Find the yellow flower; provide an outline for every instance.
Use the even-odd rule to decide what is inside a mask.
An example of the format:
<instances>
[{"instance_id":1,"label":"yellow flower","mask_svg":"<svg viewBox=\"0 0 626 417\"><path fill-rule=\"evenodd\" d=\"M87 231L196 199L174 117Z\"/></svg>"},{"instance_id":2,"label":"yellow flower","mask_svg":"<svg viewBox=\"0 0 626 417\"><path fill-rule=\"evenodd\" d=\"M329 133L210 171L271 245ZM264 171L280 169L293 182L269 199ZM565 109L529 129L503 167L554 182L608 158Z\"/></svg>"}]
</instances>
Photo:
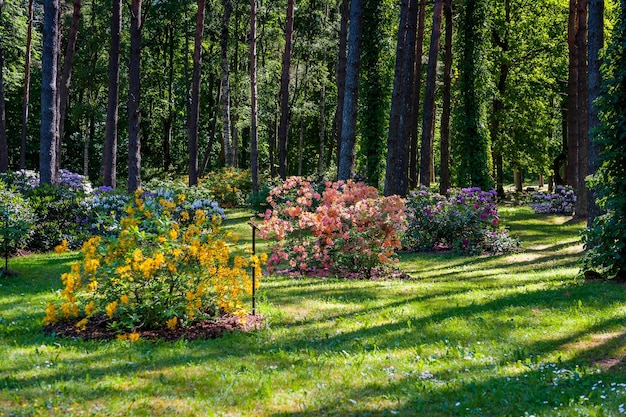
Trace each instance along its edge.
<instances>
[{"instance_id":1,"label":"yellow flower","mask_svg":"<svg viewBox=\"0 0 626 417\"><path fill-rule=\"evenodd\" d=\"M96 306L94 301L90 301L85 307L85 313L87 316L91 316L96 309Z\"/></svg>"},{"instance_id":2,"label":"yellow flower","mask_svg":"<svg viewBox=\"0 0 626 417\"><path fill-rule=\"evenodd\" d=\"M48 303L46 308L45 311L46 314L44 319L44 323L47 324L53 324L57 322L57 310L56 305L52 303Z\"/></svg>"},{"instance_id":3,"label":"yellow flower","mask_svg":"<svg viewBox=\"0 0 626 417\"><path fill-rule=\"evenodd\" d=\"M125 294L120 297L121 304L128 305L130 301L128 296Z\"/></svg>"},{"instance_id":4,"label":"yellow flower","mask_svg":"<svg viewBox=\"0 0 626 417\"><path fill-rule=\"evenodd\" d=\"M172 240L176 240L178 236L178 232L174 229L171 229L169 232L170 239Z\"/></svg>"},{"instance_id":5,"label":"yellow flower","mask_svg":"<svg viewBox=\"0 0 626 417\"><path fill-rule=\"evenodd\" d=\"M186 196L185 194L180 194L176 197L178 197L178 204L181 204L185 202Z\"/></svg>"},{"instance_id":6,"label":"yellow flower","mask_svg":"<svg viewBox=\"0 0 626 417\"><path fill-rule=\"evenodd\" d=\"M178 318L176 317L174 317L170 319L166 322L168 328L171 329L177 328L176 327L178 322Z\"/></svg>"},{"instance_id":7,"label":"yellow flower","mask_svg":"<svg viewBox=\"0 0 626 417\"><path fill-rule=\"evenodd\" d=\"M181 220L184 222L188 221L190 217L188 212L186 211L182 211L180 215L181 215Z\"/></svg>"},{"instance_id":8,"label":"yellow flower","mask_svg":"<svg viewBox=\"0 0 626 417\"><path fill-rule=\"evenodd\" d=\"M64 253L69 252L69 250L68 243L66 239L63 239L61 243L54 248L55 253Z\"/></svg>"},{"instance_id":9,"label":"yellow flower","mask_svg":"<svg viewBox=\"0 0 626 417\"><path fill-rule=\"evenodd\" d=\"M87 326L88 322L87 318L85 318L76 323L77 330L81 331L85 330L86 326Z\"/></svg>"},{"instance_id":10,"label":"yellow flower","mask_svg":"<svg viewBox=\"0 0 626 417\"><path fill-rule=\"evenodd\" d=\"M131 342L135 342L139 340L140 338L140 337L139 333L133 332L135 333L130 333L128 336L128 338Z\"/></svg>"},{"instance_id":11,"label":"yellow flower","mask_svg":"<svg viewBox=\"0 0 626 417\"><path fill-rule=\"evenodd\" d=\"M115 314L116 313L118 304L117 301L113 301L107 305L105 309L107 315L111 320Z\"/></svg>"},{"instance_id":12,"label":"yellow flower","mask_svg":"<svg viewBox=\"0 0 626 417\"><path fill-rule=\"evenodd\" d=\"M128 339L128 335L124 334L119 334L118 336L117 334L117 339L120 340L126 340Z\"/></svg>"}]
</instances>

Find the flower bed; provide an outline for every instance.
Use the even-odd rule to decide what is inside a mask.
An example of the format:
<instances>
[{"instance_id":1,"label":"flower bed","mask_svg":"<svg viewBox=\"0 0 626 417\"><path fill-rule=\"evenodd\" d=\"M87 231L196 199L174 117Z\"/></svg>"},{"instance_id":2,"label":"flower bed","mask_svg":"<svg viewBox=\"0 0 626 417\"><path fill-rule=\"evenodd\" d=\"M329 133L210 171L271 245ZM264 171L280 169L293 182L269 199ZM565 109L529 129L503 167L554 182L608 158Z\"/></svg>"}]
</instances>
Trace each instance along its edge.
<instances>
[{"instance_id":1,"label":"flower bed","mask_svg":"<svg viewBox=\"0 0 626 417\"><path fill-rule=\"evenodd\" d=\"M345 276L352 274L370 277L374 269L396 261L396 250L400 249L400 233L404 227L404 201L397 196L379 197L376 188L350 181L327 182L319 187L301 177L290 177L281 185L272 190L267 200L271 207L262 215L261 236L266 239L272 238L276 240L268 264L270 268L284 267L299 273L334 273Z\"/></svg>"},{"instance_id":2,"label":"flower bed","mask_svg":"<svg viewBox=\"0 0 626 417\"><path fill-rule=\"evenodd\" d=\"M453 250L465 254L479 254L484 252L501 253L513 251L519 246L519 241L511 237L506 230L501 227L496 201L497 194L495 190L483 191L479 188L466 188L459 190L453 190L448 197L423 189L413 192L409 197L407 203L407 212L408 226L403 238L403 246L408 250L416 251Z\"/></svg>"}]
</instances>

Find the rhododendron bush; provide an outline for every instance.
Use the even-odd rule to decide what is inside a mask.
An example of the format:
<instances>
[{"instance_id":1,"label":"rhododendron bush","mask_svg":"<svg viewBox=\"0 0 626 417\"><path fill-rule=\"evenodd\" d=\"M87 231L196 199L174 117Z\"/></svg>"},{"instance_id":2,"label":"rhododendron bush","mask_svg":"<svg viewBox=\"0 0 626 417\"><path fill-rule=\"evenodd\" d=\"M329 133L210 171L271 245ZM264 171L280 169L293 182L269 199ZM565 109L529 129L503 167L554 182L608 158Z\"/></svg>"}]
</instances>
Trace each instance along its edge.
<instances>
[{"instance_id":1,"label":"rhododendron bush","mask_svg":"<svg viewBox=\"0 0 626 417\"><path fill-rule=\"evenodd\" d=\"M221 313L238 314L243 312L242 297L252 291L248 266L258 269L256 276L260 276L260 263L266 260L255 256L232 256L230 250L235 238L221 228L221 217L201 208L193 209L193 205L186 204L184 195L165 197L144 196L139 191L125 209L125 216L120 220L120 234L107 238L96 236L85 242L81 252L81 259L72 266L70 272L62 275L64 288L61 294L63 301L60 305L52 303L47 306L45 322L51 324L59 320L75 321L78 328L85 328L91 320L103 322L119 333L144 329L185 326L197 321L215 317Z\"/></svg>"},{"instance_id":2,"label":"rhododendron bush","mask_svg":"<svg viewBox=\"0 0 626 417\"><path fill-rule=\"evenodd\" d=\"M276 240L268 264L271 269L282 266L296 272L356 273L369 276L373 269L397 261L396 250L401 249L400 236L405 223L404 202L399 196L379 197L377 189L362 183L350 181L327 182L318 188L309 181L301 177L289 177L284 184L271 190L268 202L271 208L261 215L263 219L260 229L262 238Z\"/></svg>"},{"instance_id":3,"label":"rhododendron bush","mask_svg":"<svg viewBox=\"0 0 626 417\"><path fill-rule=\"evenodd\" d=\"M497 192L493 190L484 191L476 187L457 190L452 190L448 196L437 194L423 188L411 193L407 201L408 227L403 239L405 248L417 251L427 251L435 249L451 249L464 254L480 254L484 252L497 253L511 252L517 249L519 245L519 241L509 235L508 231L501 226L496 203Z\"/></svg>"}]
</instances>

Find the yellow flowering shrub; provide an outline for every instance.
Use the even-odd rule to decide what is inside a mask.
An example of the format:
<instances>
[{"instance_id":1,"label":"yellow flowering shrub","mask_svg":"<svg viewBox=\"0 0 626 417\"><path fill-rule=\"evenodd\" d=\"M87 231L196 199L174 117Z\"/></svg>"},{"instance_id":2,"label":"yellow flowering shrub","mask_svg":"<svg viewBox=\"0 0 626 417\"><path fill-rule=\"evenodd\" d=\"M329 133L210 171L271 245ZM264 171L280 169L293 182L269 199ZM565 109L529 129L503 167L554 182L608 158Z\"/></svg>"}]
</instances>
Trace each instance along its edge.
<instances>
[{"instance_id":1,"label":"yellow flowering shrub","mask_svg":"<svg viewBox=\"0 0 626 417\"><path fill-rule=\"evenodd\" d=\"M239 207L244 205L248 196L252 189L251 174L249 170L243 170L231 167L224 167L222 169L210 172L206 176L202 181L201 186L210 190L212 196L224 207Z\"/></svg>"},{"instance_id":2,"label":"yellow flowering shrub","mask_svg":"<svg viewBox=\"0 0 626 417\"><path fill-rule=\"evenodd\" d=\"M223 314L244 314L242 298L252 292L250 269L256 268L257 278L261 276L261 266L268 258L264 255L233 255L230 250L235 242L233 237L221 228L221 217L208 215L204 210L191 211L181 217L172 215L185 200L185 196L179 196L176 201L144 199L139 192L128 206L120 223L120 234L108 238L94 237L83 244L80 260L74 264L69 272L62 275L64 287L61 293L63 301L60 305L52 304L47 305L45 323L51 324L61 320L74 321L79 329L84 329L90 320L107 321L110 328L121 334L132 334L140 329L174 328Z\"/></svg>"}]
</instances>

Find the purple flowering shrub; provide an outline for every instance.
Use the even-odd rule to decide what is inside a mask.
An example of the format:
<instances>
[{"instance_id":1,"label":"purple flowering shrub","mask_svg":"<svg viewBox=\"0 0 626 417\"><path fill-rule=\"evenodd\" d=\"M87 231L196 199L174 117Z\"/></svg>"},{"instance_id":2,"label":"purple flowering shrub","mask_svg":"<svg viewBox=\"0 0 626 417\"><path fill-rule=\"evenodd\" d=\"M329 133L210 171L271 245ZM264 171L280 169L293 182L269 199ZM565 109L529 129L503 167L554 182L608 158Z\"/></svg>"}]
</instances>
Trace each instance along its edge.
<instances>
[{"instance_id":1,"label":"purple flowering shrub","mask_svg":"<svg viewBox=\"0 0 626 417\"><path fill-rule=\"evenodd\" d=\"M552 214L573 215L575 210L576 200L576 196L571 186L558 186L555 189L554 193L536 192L531 197L530 206L536 214Z\"/></svg>"},{"instance_id":2,"label":"purple flowering shrub","mask_svg":"<svg viewBox=\"0 0 626 417\"><path fill-rule=\"evenodd\" d=\"M0 174L0 178L8 185L14 187L20 194L26 194L40 185L40 176L38 172L31 170L20 170L17 171ZM58 175L58 185L61 187L66 187L73 191L88 194L93 193L93 187L89 180L84 176L64 169L60 169Z\"/></svg>"},{"instance_id":3,"label":"purple flowering shrub","mask_svg":"<svg viewBox=\"0 0 626 417\"><path fill-rule=\"evenodd\" d=\"M408 227L403 240L403 245L405 249L416 251L447 250L453 250L465 254L479 254L484 252L497 253L511 252L519 246L519 241L511 237L506 230L501 227L496 202L497 193L493 190L483 191L479 188L467 188L451 191L450 195L446 197L423 188L412 193L407 200L407 211Z\"/></svg>"}]
</instances>

